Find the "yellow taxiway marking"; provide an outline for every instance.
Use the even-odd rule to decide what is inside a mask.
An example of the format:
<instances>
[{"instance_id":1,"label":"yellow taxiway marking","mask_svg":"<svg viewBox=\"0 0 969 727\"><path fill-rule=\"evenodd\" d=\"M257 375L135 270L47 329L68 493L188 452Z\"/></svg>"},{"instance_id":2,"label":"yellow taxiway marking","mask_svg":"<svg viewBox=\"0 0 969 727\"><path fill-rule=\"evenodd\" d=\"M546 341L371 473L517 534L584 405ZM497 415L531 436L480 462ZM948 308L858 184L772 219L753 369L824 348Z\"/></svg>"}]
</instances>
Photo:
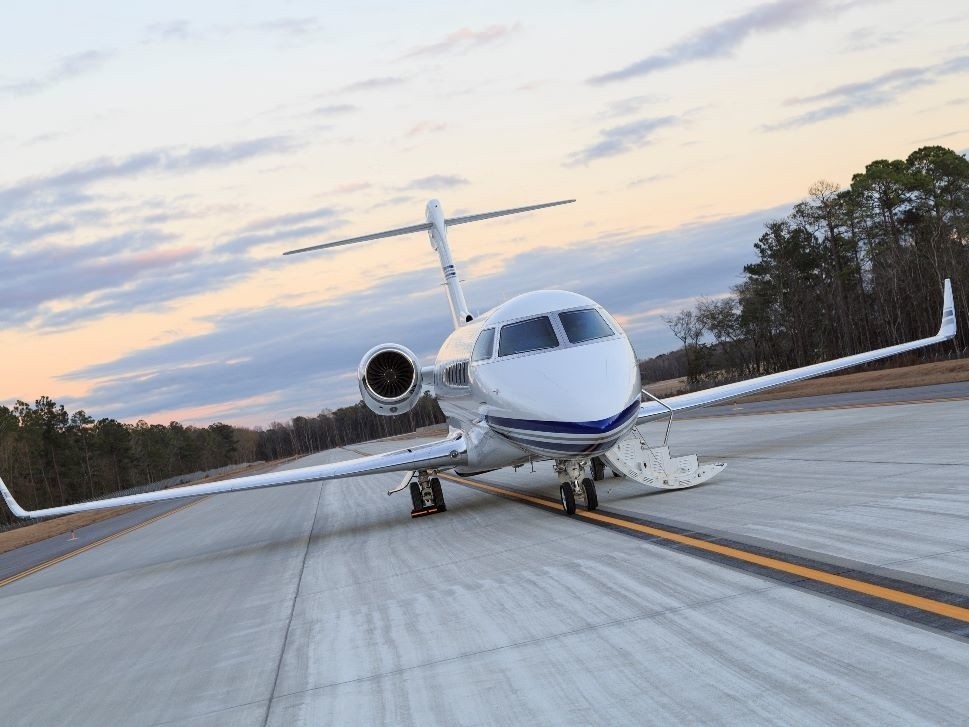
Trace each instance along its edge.
<instances>
[{"instance_id":1,"label":"yellow taxiway marking","mask_svg":"<svg viewBox=\"0 0 969 727\"><path fill-rule=\"evenodd\" d=\"M0 580L0 587L4 586L37 572L43 570L96 547L110 541L195 505L209 498L203 497L197 500L182 505L169 511L160 514L79 548L32 567L24 571Z\"/></svg>"},{"instance_id":2,"label":"yellow taxiway marking","mask_svg":"<svg viewBox=\"0 0 969 727\"><path fill-rule=\"evenodd\" d=\"M834 586L964 622L969 623L969 609L886 587L765 556L759 555L734 547L717 544L693 537L594 511L576 511L575 517L591 521L608 524L623 529L643 533L766 568ZM558 502L450 474L438 473L439 477L521 501L532 503L552 510L561 511L561 506Z\"/></svg>"}]
</instances>

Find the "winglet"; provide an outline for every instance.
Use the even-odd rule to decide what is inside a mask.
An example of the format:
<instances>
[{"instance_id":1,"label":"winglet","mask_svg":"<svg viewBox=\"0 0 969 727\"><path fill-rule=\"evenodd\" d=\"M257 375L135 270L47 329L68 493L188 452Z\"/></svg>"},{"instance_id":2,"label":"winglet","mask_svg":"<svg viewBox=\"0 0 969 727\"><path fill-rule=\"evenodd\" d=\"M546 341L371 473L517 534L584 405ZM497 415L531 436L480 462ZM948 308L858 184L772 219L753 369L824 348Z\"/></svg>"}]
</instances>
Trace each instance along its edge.
<instances>
[{"instance_id":1,"label":"winglet","mask_svg":"<svg viewBox=\"0 0 969 727\"><path fill-rule=\"evenodd\" d=\"M955 311L950 279L946 278L944 282L944 298L943 305L942 320L938 336L951 339L955 337L957 330Z\"/></svg>"},{"instance_id":2,"label":"winglet","mask_svg":"<svg viewBox=\"0 0 969 727\"><path fill-rule=\"evenodd\" d=\"M13 514L17 517L22 519L32 517L31 513L25 510L17 503L1 478L0 479L0 493Z\"/></svg>"}]
</instances>

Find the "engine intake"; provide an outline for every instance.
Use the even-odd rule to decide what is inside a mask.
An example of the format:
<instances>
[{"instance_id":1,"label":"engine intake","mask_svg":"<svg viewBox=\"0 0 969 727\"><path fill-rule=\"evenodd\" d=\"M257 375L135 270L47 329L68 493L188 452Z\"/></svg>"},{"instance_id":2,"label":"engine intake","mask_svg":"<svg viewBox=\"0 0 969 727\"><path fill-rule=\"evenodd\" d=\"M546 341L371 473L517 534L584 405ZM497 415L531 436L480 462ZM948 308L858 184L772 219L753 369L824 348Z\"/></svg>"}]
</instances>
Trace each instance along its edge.
<instances>
[{"instance_id":1,"label":"engine intake","mask_svg":"<svg viewBox=\"0 0 969 727\"><path fill-rule=\"evenodd\" d=\"M372 349L364 356L358 369L358 379L361 395L365 404L375 413L388 416L407 412L417 404L421 394L420 368L416 355L405 347L397 344L383 344Z\"/></svg>"}]
</instances>

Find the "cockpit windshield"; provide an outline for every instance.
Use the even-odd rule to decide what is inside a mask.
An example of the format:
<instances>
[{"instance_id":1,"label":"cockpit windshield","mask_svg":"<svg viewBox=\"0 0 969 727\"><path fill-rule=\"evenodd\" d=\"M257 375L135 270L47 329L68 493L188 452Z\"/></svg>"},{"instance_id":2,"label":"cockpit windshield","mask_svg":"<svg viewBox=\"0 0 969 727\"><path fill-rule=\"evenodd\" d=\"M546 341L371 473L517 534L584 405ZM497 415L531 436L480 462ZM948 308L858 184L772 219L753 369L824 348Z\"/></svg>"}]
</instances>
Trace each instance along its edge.
<instances>
[{"instance_id":1,"label":"cockpit windshield","mask_svg":"<svg viewBox=\"0 0 969 727\"><path fill-rule=\"evenodd\" d=\"M599 312L595 309L584 309L559 313L559 317L569 341L574 344L614 335L614 332Z\"/></svg>"},{"instance_id":2,"label":"cockpit windshield","mask_svg":"<svg viewBox=\"0 0 969 727\"><path fill-rule=\"evenodd\" d=\"M542 316L507 325L501 328L498 356L506 356L527 352L558 347L559 343L551 322L547 316Z\"/></svg>"},{"instance_id":3,"label":"cockpit windshield","mask_svg":"<svg viewBox=\"0 0 969 727\"><path fill-rule=\"evenodd\" d=\"M473 349L471 360L474 362L491 359L494 346L495 332L494 327L482 331L479 335Z\"/></svg>"}]
</instances>

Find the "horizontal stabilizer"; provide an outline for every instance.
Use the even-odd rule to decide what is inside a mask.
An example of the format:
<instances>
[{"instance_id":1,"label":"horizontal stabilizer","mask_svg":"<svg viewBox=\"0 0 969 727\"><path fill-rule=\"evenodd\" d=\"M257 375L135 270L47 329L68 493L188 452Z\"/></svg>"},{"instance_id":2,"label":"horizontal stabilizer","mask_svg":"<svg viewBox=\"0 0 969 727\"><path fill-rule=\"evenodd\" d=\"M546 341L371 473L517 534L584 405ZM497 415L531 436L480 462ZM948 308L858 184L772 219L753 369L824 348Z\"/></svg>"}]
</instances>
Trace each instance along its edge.
<instances>
[{"instance_id":1,"label":"horizontal stabilizer","mask_svg":"<svg viewBox=\"0 0 969 727\"><path fill-rule=\"evenodd\" d=\"M398 228L381 232L341 240L287 251L282 254L289 255L328 248L395 236L430 230L432 226L431 223L421 223L421 224Z\"/></svg>"},{"instance_id":2,"label":"horizontal stabilizer","mask_svg":"<svg viewBox=\"0 0 969 727\"><path fill-rule=\"evenodd\" d=\"M432 229L432 222L426 222L419 224L413 225L327 243L286 251L283 255L290 255L379 239L418 232L426 232ZM575 199L571 199L471 215L448 218L444 219L445 226L451 226L484 220L513 214L522 213L555 206L572 203Z\"/></svg>"},{"instance_id":3,"label":"horizontal stabilizer","mask_svg":"<svg viewBox=\"0 0 969 727\"><path fill-rule=\"evenodd\" d=\"M455 217L445 219L445 225L450 226L468 223L508 215L527 212L531 211L575 202L575 199L569 199L517 208L496 211L471 215Z\"/></svg>"}]
</instances>

